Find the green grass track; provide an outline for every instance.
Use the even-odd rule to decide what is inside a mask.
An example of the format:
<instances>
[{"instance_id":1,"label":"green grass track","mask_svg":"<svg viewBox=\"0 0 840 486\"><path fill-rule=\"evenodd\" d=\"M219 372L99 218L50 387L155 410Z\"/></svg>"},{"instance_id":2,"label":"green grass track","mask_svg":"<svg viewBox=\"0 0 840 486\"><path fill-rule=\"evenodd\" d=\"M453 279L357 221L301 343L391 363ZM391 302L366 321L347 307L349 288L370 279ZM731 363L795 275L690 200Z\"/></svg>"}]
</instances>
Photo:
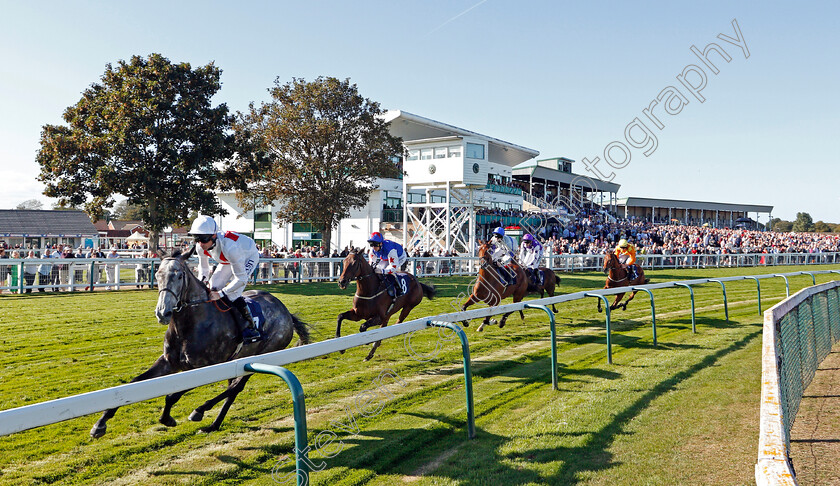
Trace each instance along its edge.
<instances>
[{"instance_id":1,"label":"green grass track","mask_svg":"<svg viewBox=\"0 0 840 486\"><path fill-rule=\"evenodd\" d=\"M597 314L595 298L558 305L559 391L552 391L547 317L543 311L528 310L524 321L512 314L504 330L494 326L478 334L476 321L468 329L473 364L477 438L466 441L466 405L458 339L431 329L411 336L414 353L436 355L429 361L416 360L399 337L383 343L372 362L362 363L367 347L289 365L305 389L311 458L317 470L309 478L315 485L480 485L597 484L601 485L752 484L757 450L762 316L757 313L755 281L726 283L731 322L725 321L719 284L695 287L698 333L692 333L687 289L656 290L658 347L652 343L649 299L641 292L625 311L613 311L613 365L607 364L603 314ZM294 484L292 406L287 386L275 376L254 376L234 404L220 431L207 435L196 431L213 420L218 408L207 413L202 424L186 420L192 409L224 388L220 383L187 393L172 411L179 425L170 429L157 423L163 398L123 407L109 423L107 436L94 440L87 435L98 414L0 438L0 485L63 484ZM8 295L0 296L0 410L123 384L144 370L161 354L164 328L154 319L155 289L110 292ZM334 283L263 285L312 327L318 341L334 336L336 315L350 308L354 287L343 291ZM840 266L648 271L652 283L699 278L834 269ZM430 316L453 311L452 301L469 287L470 278L424 279L438 286L439 298L423 302L410 317ZM594 273L561 274L560 293L602 288L605 276ZM761 280L764 310L785 297L783 279ZM812 284L809 276L791 277L791 293ZM358 332L358 323L344 322L343 335ZM817 283L837 279L837 275L817 275ZM381 374L391 370L399 379Z\"/></svg>"}]
</instances>

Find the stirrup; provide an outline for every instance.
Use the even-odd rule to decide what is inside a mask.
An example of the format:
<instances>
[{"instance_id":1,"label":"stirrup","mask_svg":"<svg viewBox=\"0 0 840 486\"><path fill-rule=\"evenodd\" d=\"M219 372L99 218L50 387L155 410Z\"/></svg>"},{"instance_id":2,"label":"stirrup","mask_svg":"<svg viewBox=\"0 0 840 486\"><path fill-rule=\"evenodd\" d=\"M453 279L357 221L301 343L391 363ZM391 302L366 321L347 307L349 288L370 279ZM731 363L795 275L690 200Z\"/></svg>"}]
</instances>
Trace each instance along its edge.
<instances>
[{"instance_id":1,"label":"stirrup","mask_svg":"<svg viewBox=\"0 0 840 486\"><path fill-rule=\"evenodd\" d=\"M260 341L262 340L262 336L259 331L250 327L246 327L242 332L243 344L249 344Z\"/></svg>"}]
</instances>

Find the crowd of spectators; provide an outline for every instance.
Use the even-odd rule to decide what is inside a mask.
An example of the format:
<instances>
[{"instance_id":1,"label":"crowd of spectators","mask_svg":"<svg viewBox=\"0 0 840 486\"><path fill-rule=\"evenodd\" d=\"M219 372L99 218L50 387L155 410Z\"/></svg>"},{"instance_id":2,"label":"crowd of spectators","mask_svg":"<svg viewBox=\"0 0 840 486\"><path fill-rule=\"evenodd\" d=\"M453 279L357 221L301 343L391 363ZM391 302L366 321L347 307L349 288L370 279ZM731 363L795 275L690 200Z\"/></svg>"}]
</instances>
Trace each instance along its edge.
<instances>
[{"instance_id":1,"label":"crowd of spectators","mask_svg":"<svg viewBox=\"0 0 840 486\"><path fill-rule=\"evenodd\" d=\"M536 234L553 254L602 254L613 250L620 239L625 238L636 246L638 254L712 254L777 253L815 253L840 251L840 233L786 233L750 230L739 228L716 228L709 226L667 225L642 222L623 221L612 223L597 217L590 216L576 219L566 224L550 224Z\"/></svg>"}]
</instances>

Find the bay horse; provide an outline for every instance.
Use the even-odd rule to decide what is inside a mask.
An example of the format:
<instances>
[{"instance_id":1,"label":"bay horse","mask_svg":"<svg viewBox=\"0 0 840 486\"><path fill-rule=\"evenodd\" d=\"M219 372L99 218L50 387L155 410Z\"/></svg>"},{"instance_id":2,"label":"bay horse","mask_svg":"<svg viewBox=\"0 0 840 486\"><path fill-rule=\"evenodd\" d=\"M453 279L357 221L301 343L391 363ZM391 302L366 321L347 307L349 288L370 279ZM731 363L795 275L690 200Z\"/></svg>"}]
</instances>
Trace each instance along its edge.
<instances>
[{"instance_id":1,"label":"bay horse","mask_svg":"<svg viewBox=\"0 0 840 486\"><path fill-rule=\"evenodd\" d=\"M608 276L604 289L636 285L644 285L651 280L646 278L642 268L638 265L638 276L632 281L628 280L629 271L622 264L615 253L609 253L604 259L603 272ZM614 310L620 307L625 311L628 304L635 296L638 291L633 291L629 298L624 303L618 304L626 293L621 293L617 294L613 303L610 307L610 310ZM598 299L598 313L602 312L601 299Z\"/></svg>"},{"instance_id":2,"label":"bay horse","mask_svg":"<svg viewBox=\"0 0 840 486\"><path fill-rule=\"evenodd\" d=\"M147 371L130 381L136 382L245 357L284 349L289 345L295 332L299 337L299 345L308 344L310 340L307 325L289 311L279 299L264 291L246 291L243 295L259 302L265 321L259 326L264 339L254 343L243 345L238 324L229 309L219 309L219 301L209 301L209 289L189 269L187 261L195 250L193 246L185 255L176 250L170 257L163 257L155 276L159 292L155 313L159 323L169 326L165 332L163 353ZM201 429L202 433L218 430L231 405L251 375L246 375L228 380L228 386L225 391L196 408L188 418L192 421L201 421L205 412L224 399L223 407L212 424ZM165 405L158 422L168 427L176 426L176 422L170 415L171 408L189 389L165 396ZM117 407L105 411L89 432L94 439L106 434L106 422L116 414Z\"/></svg>"},{"instance_id":3,"label":"bay horse","mask_svg":"<svg viewBox=\"0 0 840 486\"><path fill-rule=\"evenodd\" d=\"M391 316L399 311L398 324L404 321L412 309L418 305L424 296L430 300L436 295L436 289L432 286L424 284L412 275L406 292L395 300L387 294L384 280L367 261L362 252L354 248L343 261L343 270L338 282L339 288L345 289L351 280L355 280L357 285L353 301L353 308L339 315L337 320L336 337L340 337L342 321L346 319L353 321L365 320L360 327L360 332L364 332L369 328L378 324L383 328L387 326ZM370 360L382 341L376 341L364 361Z\"/></svg>"},{"instance_id":4,"label":"bay horse","mask_svg":"<svg viewBox=\"0 0 840 486\"><path fill-rule=\"evenodd\" d=\"M498 306L504 298L512 296L514 303L520 302L528 292L528 278L522 267L515 262L511 263L510 267L514 269L516 276L516 283L512 285L505 285L498 272L501 271L493 264L490 254L491 243L479 241L480 246L478 252L480 268L472 293L465 303L461 306L461 310L465 310L471 305L478 302L483 302L490 306ZM486 316L477 331L482 331L485 326L491 324L490 316ZM503 328L507 318L512 312L503 315L499 323L499 328ZM519 311L520 317L524 320L523 312ZM465 326L469 325L468 321L462 321Z\"/></svg>"}]
</instances>

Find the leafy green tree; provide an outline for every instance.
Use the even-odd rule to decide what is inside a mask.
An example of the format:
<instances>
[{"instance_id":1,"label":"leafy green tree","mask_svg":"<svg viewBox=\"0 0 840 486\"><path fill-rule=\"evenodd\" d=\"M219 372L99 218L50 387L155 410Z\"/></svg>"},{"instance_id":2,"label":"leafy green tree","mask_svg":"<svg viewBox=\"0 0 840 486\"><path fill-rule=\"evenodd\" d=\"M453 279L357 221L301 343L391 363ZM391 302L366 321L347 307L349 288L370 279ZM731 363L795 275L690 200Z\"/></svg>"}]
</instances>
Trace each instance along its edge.
<instances>
[{"instance_id":1,"label":"leafy green tree","mask_svg":"<svg viewBox=\"0 0 840 486\"><path fill-rule=\"evenodd\" d=\"M773 231L780 232L790 232L793 226L793 222L782 220L777 218L771 227Z\"/></svg>"},{"instance_id":2,"label":"leafy green tree","mask_svg":"<svg viewBox=\"0 0 840 486\"><path fill-rule=\"evenodd\" d=\"M15 209L22 210L39 210L43 209L43 203L36 199L29 199L17 205Z\"/></svg>"},{"instance_id":3,"label":"leafy green tree","mask_svg":"<svg viewBox=\"0 0 840 486\"><path fill-rule=\"evenodd\" d=\"M129 203L128 200L122 200L114 206L113 210L110 215L111 219L122 220L143 220L143 207Z\"/></svg>"},{"instance_id":4,"label":"leafy green tree","mask_svg":"<svg viewBox=\"0 0 840 486\"><path fill-rule=\"evenodd\" d=\"M101 80L85 90L79 102L67 108L62 116L67 126L47 125L43 127L37 160L42 168L38 179L46 184L45 195L58 198L61 204L84 207L94 221L102 217L106 209L113 206L115 194L125 196L129 204L140 207L141 218L152 233L151 241L156 244L160 231L167 226L186 223L190 210L197 210L211 214L224 213L213 191L219 185L225 162L232 154L232 138L229 131L232 120L226 105L211 106L211 98L219 91L221 70L212 63L193 69L189 63L174 64L159 54L152 54L146 58L135 56L114 66L108 64Z\"/></svg>"},{"instance_id":5,"label":"leafy green tree","mask_svg":"<svg viewBox=\"0 0 840 486\"><path fill-rule=\"evenodd\" d=\"M276 215L279 220L288 223L299 221L310 222L323 229L322 242L329 251L332 230L340 220L349 216L350 210L367 204L375 179L379 177L397 177L400 171L393 157L403 155L402 139L390 135L387 124L381 119L379 104L361 96L355 84L330 77L320 77L310 83L298 78L281 85L278 79L269 91L273 100L256 108L252 102L248 113L242 114L234 125L237 136L239 152L237 171L240 189L247 187L247 191L236 193L240 204L247 210L277 202L281 205Z\"/></svg>"},{"instance_id":6,"label":"leafy green tree","mask_svg":"<svg viewBox=\"0 0 840 486\"><path fill-rule=\"evenodd\" d=\"M796 219L793 224L792 230L796 232L809 232L814 230L814 226L812 218L808 213L804 212L798 212Z\"/></svg>"},{"instance_id":7,"label":"leafy green tree","mask_svg":"<svg viewBox=\"0 0 840 486\"><path fill-rule=\"evenodd\" d=\"M813 231L818 232L822 232L827 233L832 231L832 227L828 224L822 221L816 221L818 222L814 223Z\"/></svg>"}]
</instances>

